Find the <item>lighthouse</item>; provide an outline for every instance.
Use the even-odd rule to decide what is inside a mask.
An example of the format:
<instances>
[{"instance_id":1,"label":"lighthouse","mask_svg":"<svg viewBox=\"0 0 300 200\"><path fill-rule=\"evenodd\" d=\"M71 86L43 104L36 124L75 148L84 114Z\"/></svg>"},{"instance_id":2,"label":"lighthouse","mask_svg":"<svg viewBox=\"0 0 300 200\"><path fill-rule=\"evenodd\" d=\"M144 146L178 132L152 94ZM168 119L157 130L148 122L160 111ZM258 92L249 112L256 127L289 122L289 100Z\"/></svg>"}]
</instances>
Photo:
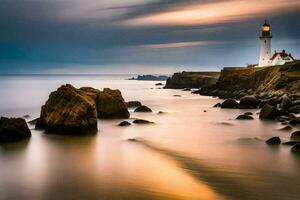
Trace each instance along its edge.
<instances>
[{"instance_id":1,"label":"lighthouse","mask_svg":"<svg viewBox=\"0 0 300 200\"><path fill-rule=\"evenodd\" d=\"M261 30L262 28L261 36L259 37L260 39L260 52L259 67L267 66L272 65L271 58L272 57L271 52L271 40L272 38L270 25L266 22L268 21L266 19L265 22L262 27Z\"/></svg>"}]
</instances>

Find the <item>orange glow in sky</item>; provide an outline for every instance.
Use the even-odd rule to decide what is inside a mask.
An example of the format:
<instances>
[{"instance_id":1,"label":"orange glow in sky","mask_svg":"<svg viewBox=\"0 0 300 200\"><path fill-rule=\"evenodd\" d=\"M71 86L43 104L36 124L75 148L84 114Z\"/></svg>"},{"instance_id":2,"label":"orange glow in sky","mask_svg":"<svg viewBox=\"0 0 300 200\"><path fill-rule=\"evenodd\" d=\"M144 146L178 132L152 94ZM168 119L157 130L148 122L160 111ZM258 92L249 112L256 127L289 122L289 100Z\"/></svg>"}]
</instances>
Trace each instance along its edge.
<instances>
[{"instance_id":1,"label":"orange glow in sky","mask_svg":"<svg viewBox=\"0 0 300 200\"><path fill-rule=\"evenodd\" d=\"M209 24L220 23L243 20L261 15L263 18L267 15L271 15L272 13L288 11L290 9L295 9L300 7L300 0L270 0L266 1L262 0L234 0L232 1L224 1L211 3L201 4L196 4L180 7L176 7L169 10L158 13L143 16L133 19L127 21L124 23L128 25L141 26L153 26L182 25L194 25Z\"/></svg>"}]
</instances>

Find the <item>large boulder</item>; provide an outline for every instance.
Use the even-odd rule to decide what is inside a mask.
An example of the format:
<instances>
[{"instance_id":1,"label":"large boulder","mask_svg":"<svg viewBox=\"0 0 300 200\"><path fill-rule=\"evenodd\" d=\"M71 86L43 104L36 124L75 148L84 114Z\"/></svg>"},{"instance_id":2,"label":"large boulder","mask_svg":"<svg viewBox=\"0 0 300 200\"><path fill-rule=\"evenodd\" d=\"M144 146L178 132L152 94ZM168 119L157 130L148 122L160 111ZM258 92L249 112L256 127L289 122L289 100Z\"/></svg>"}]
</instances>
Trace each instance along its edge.
<instances>
[{"instance_id":1,"label":"large boulder","mask_svg":"<svg viewBox=\"0 0 300 200\"><path fill-rule=\"evenodd\" d=\"M258 106L260 102L254 95L250 95L252 96L245 96L240 99L239 108L242 109L256 109Z\"/></svg>"},{"instance_id":2,"label":"large boulder","mask_svg":"<svg viewBox=\"0 0 300 200\"><path fill-rule=\"evenodd\" d=\"M28 138L31 137L31 133L24 119L22 118L11 118L1 117L0 120L0 143L14 142L17 141L23 140Z\"/></svg>"},{"instance_id":3,"label":"large boulder","mask_svg":"<svg viewBox=\"0 0 300 200\"><path fill-rule=\"evenodd\" d=\"M82 90L77 89L71 85L67 84L62 86L55 91L50 94L49 98L46 102L44 106L42 106L40 117L36 124L36 128L43 128L49 133L70 134L74 134L93 133L97 132L97 109L95 100L98 95L94 96L94 91L88 94Z\"/></svg>"},{"instance_id":4,"label":"large boulder","mask_svg":"<svg viewBox=\"0 0 300 200\"><path fill-rule=\"evenodd\" d=\"M129 114L126 103L125 102L119 90L114 90L107 88L106 88L101 92L99 93L97 101L97 105L98 117L101 118L129 118Z\"/></svg>"},{"instance_id":5,"label":"large boulder","mask_svg":"<svg viewBox=\"0 0 300 200\"><path fill-rule=\"evenodd\" d=\"M227 99L221 104L221 108L237 108L239 104L238 102L233 99Z\"/></svg>"},{"instance_id":6,"label":"large boulder","mask_svg":"<svg viewBox=\"0 0 300 200\"><path fill-rule=\"evenodd\" d=\"M259 117L263 119L275 119L280 116L280 111L275 107L268 104L267 104L263 106L260 112Z\"/></svg>"}]
</instances>

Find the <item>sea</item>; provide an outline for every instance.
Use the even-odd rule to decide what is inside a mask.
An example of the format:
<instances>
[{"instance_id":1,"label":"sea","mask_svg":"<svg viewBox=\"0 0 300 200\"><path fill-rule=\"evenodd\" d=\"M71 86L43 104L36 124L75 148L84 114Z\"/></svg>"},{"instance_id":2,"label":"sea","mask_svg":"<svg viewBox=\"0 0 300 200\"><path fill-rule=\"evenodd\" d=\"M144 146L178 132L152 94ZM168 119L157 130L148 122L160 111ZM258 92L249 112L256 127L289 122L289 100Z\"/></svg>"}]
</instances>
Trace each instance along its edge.
<instances>
[{"instance_id":1,"label":"sea","mask_svg":"<svg viewBox=\"0 0 300 200\"><path fill-rule=\"evenodd\" d=\"M0 80L0 116L19 117L26 116L26 122L38 118L42 106L48 98L49 94L63 84L71 84L77 87L88 86L100 89L106 88L119 89L126 101L138 100L152 109L153 113L135 113L130 108L130 122L137 118L151 121L155 124L121 127L117 126L122 120L98 120L98 134L90 136L71 136L49 135L40 130L35 130L33 125L29 124L32 134L31 140L0 146L0 200L51 200L55 199L94 200L295 200L300 198L300 157L291 153L290 146L284 145L274 147L264 144L269 137L278 136L284 141L288 141L291 132L278 130L283 126L278 122L260 120L256 110L221 109L212 107L223 100L194 94L189 91L163 89L155 85L158 81L145 81L125 80L133 75L1 75ZM234 120L238 115L248 111L253 112L255 120Z\"/></svg>"}]
</instances>

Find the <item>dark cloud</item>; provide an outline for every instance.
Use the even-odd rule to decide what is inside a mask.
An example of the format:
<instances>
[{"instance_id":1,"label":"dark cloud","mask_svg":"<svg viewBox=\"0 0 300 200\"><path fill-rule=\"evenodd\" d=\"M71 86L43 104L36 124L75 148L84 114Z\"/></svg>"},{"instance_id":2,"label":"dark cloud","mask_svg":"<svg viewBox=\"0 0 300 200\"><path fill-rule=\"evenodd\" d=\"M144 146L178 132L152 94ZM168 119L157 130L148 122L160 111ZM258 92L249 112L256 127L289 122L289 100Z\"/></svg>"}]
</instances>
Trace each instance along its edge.
<instances>
[{"instance_id":1,"label":"dark cloud","mask_svg":"<svg viewBox=\"0 0 300 200\"><path fill-rule=\"evenodd\" d=\"M89 65L105 66L110 65L138 65L169 66L180 67L184 66L198 69L218 69L225 65L230 66L256 62L258 51L258 40L259 28L264 18L270 19L273 30L275 47L289 49L300 58L299 40L300 34L299 10L293 10L268 16L254 16L245 20L186 26L179 25L171 26L126 26L121 22L131 19L176 8L179 6L211 2L215 1L180 0L148 1L144 3L128 3L122 1L112 4L95 4L93 8L80 9L81 3L74 5L75 0L55 0L51 1L41 0L2 0L0 8L0 73L13 73L18 72L39 73L58 66ZM145 45L187 42L194 42L197 41L214 41L219 43L187 47L159 49L144 48Z\"/></svg>"}]
</instances>

